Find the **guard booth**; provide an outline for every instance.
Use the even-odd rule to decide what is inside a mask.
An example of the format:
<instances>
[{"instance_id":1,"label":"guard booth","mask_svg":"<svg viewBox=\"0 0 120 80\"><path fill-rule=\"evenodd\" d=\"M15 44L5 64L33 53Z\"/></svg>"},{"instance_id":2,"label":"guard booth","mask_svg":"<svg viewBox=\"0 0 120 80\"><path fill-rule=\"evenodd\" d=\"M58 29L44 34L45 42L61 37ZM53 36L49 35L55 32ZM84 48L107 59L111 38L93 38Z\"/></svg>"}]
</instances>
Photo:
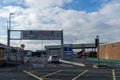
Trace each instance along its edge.
<instances>
[{"instance_id":1,"label":"guard booth","mask_svg":"<svg viewBox=\"0 0 120 80\"><path fill-rule=\"evenodd\" d=\"M64 51L63 58L65 60L73 60L73 51L72 47L64 47Z\"/></svg>"}]
</instances>

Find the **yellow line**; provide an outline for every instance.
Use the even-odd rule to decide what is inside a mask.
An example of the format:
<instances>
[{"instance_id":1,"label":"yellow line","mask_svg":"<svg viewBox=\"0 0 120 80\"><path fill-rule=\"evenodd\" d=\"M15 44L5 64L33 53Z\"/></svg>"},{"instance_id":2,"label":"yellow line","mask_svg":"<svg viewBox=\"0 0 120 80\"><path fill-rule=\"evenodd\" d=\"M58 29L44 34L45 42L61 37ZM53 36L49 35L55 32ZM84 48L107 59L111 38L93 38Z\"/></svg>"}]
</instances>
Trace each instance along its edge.
<instances>
[{"instance_id":1,"label":"yellow line","mask_svg":"<svg viewBox=\"0 0 120 80\"><path fill-rule=\"evenodd\" d=\"M80 74L73 78L72 80L75 80L86 73L87 72L89 71L87 70L84 71Z\"/></svg>"},{"instance_id":2,"label":"yellow line","mask_svg":"<svg viewBox=\"0 0 120 80\"><path fill-rule=\"evenodd\" d=\"M112 71L113 80L116 80L115 70L113 68Z\"/></svg>"},{"instance_id":3,"label":"yellow line","mask_svg":"<svg viewBox=\"0 0 120 80\"><path fill-rule=\"evenodd\" d=\"M35 75L25 70L22 71L24 72L35 78L39 80L44 80L42 78Z\"/></svg>"},{"instance_id":4,"label":"yellow line","mask_svg":"<svg viewBox=\"0 0 120 80\"><path fill-rule=\"evenodd\" d=\"M41 77L46 77L57 73L62 71L63 70L58 70L58 71L51 73L43 76Z\"/></svg>"}]
</instances>

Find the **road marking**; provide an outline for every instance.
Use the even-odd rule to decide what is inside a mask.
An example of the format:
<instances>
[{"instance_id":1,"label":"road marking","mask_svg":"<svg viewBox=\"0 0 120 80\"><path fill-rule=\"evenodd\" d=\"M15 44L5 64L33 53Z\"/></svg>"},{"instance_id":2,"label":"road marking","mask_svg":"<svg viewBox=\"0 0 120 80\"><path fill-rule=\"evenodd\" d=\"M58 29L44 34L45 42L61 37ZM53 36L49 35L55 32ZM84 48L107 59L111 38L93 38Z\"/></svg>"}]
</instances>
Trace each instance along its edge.
<instances>
[{"instance_id":1,"label":"road marking","mask_svg":"<svg viewBox=\"0 0 120 80\"><path fill-rule=\"evenodd\" d=\"M58 71L51 73L43 76L41 77L46 77L57 73L62 71L63 70L58 70Z\"/></svg>"},{"instance_id":2,"label":"road marking","mask_svg":"<svg viewBox=\"0 0 120 80\"><path fill-rule=\"evenodd\" d=\"M113 68L112 71L113 80L116 80L115 70Z\"/></svg>"},{"instance_id":3,"label":"road marking","mask_svg":"<svg viewBox=\"0 0 120 80\"><path fill-rule=\"evenodd\" d=\"M36 76L36 75L29 72L25 70L22 71L24 72L35 78L39 80L44 80L40 77Z\"/></svg>"},{"instance_id":4,"label":"road marking","mask_svg":"<svg viewBox=\"0 0 120 80\"><path fill-rule=\"evenodd\" d=\"M71 61L59 60L62 62L75 65L78 66L86 66L82 63L72 62Z\"/></svg>"},{"instance_id":5,"label":"road marking","mask_svg":"<svg viewBox=\"0 0 120 80\"><path fill-rule=\"evenodd\" d=\"M86 73L87 72L89 71L87 70L84 71L80 74L73 78L72 80L75 80Z\"/></svg>"}]
</instances>

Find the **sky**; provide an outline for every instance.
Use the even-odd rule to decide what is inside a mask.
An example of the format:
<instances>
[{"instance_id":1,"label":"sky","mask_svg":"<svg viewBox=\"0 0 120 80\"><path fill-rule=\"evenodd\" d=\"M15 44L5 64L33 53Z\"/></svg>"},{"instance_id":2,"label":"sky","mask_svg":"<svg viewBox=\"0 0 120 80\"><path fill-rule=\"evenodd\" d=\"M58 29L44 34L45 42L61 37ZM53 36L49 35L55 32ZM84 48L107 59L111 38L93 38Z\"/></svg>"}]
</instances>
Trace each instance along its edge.
<instances>
[{"instance_id":1,"label":"sky","mask_svg":"<svg viewBox=\"0 0 120 80\"><path fill-rule=\"evenodd\" d=\"M63 30L64 36L64 42L65 44L82 43L94 43L97 34L98 35L99 35L100 42L111 42L120 41L120 33L119 35L120 29L120 0L1 0L0 3L0 43L6 44L7 42L7 27L9 19L9 15L10 13L14 13L11 17L11 29L14 30ZM42 49L44 45L51 45L60 44L60 40L55 41L43 40L45 41L39 40L34 40L36 41L28 40L11 40L11 46L19 47L21 43L22 44L25 44L25 49L33 50L37 50ZM18 32L12 33L11 31L12 36L10 37L20 37Z\"/></svg>"}]
</instances>

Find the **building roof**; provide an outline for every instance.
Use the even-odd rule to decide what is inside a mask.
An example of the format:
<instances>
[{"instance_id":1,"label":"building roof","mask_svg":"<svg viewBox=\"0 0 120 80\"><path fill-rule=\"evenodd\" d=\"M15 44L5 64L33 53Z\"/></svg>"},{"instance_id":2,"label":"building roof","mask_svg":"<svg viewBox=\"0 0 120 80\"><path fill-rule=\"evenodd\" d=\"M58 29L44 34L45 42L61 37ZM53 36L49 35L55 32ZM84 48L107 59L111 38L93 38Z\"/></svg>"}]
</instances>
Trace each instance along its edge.
<instances>
[{"instance_id":1,"label":"building roof","mask_svg":"<svg viewBox=\"0 0 120 80\"><path fill-rule=\"evenodd\" d=\"M5 48L8 47L4 44L0 43L0 48Z\"/></svg>"},{"instance_id":2,"label":"building roof","mask_svg":"<svg viewBox=\"0 0 120 80\"><path fill-rule=\"evenodd\" d=\"M72 47L74 49L80 49L84 47L85 48L96 48L95 43L83 43L79 44L64 44L64 47ZM49 49L47 50L52 49L60 49L61 47L61 45L48 45L44 47L46 48L44 49Z\"/></svg>"},{"instance_id":3,"label":"building roof","mask_svg":"<svg viewBox=\"0 0 120 80\"><path fill-rule=\"evenodd\" d=\"M7 48L7 45L0 43L0 48ZM21 47L16 47L10 46L10 49L12 49L16 50L20 48Z\"/></svg>"},{"instance_id":4,"label":"building roof","mask_svg":"<svg viewBox=\"0 0 120 80\"><path fill-rule=\"evenodd\" d=\"M120 41L113 41L115 42L111 42L100 44L102 45L106 45L110 44L119 43Z\"/></svg>"}]
</instances>

